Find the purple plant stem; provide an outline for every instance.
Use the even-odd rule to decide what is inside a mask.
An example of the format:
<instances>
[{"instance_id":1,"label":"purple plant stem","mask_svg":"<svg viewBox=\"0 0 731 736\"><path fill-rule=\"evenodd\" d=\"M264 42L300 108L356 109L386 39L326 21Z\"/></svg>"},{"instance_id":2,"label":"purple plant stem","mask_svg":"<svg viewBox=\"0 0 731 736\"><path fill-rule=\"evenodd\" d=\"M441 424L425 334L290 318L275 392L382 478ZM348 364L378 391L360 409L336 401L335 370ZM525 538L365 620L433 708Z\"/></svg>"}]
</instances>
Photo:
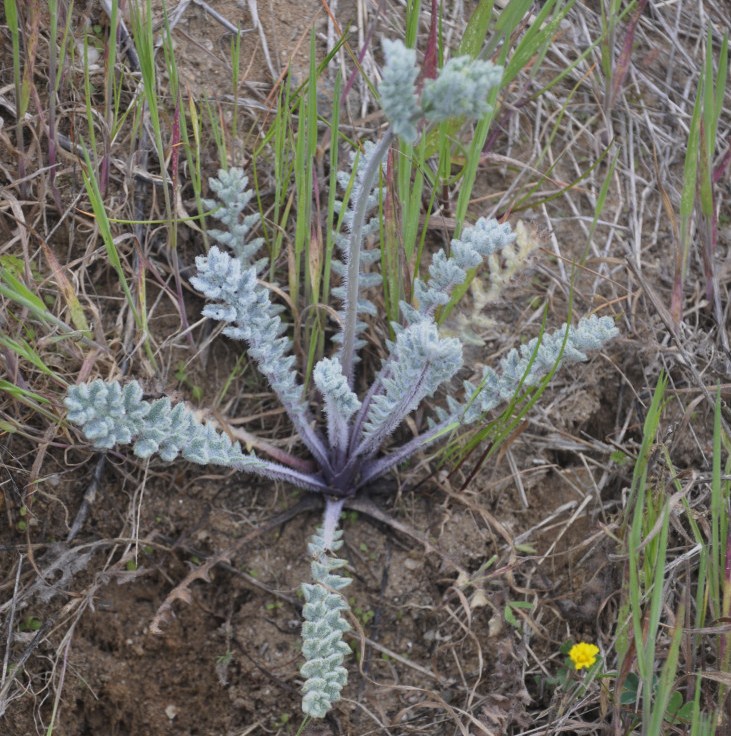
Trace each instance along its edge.
<instances>
[{"instance_id":1,"label":"purple plant stem","mask_svg":"<svg viewBox=\"0 0 731 736\"><path fill-rule=\"evenodd\" d=\"M278 395L299 436L315 458L324 473L328 475L332 472L332 468L329 453L320 435L311 427L306 418L300 418L295 406L294 408L289 402L282 401L282 397Z\"/></svg>"},{"instance_id":2,"label":"purple plant stem","mask_svg":"<svg viewBox=\"0 0 731 736\"><path fill-rule=\"evenodd\" d=\"M357 56L358 63L351 73L343 90L340 103L342 108L348 95L354 84L358 74L362 72L362 63L368 50L373 33L377 23L381 16L384 4L384 0L380 0L372 21L367 30L363 45Z\"/></svg>"},{"instance_id":3,"label":"purple plant stem","mask_svg":"<svg viewBox=\"0 0 731 736\"><path fill-rule=\"evenodd\" d=\"M267 461L258 460L262 464L258 466L245 463L234 467L239 470L256 474L274 480L282 480L296 486L313 492L324 493L330 490L328 485L318 475L308 474Z\"/></svg>"},{"instance_id":4,"label":"purple plant stem","mask_svg":"<svg viewBox=\"0 0 731 736\"><path fill-rule=\"evenodd\" d=\"M713 184L718 184L726 173L731 163L731 147L729 147L719 163L713 170L711 180ZM731 145L731 135L727 140L727 145Z\"/></svg>"},{"instance_id":5,"label":"purple plant stem","mask_svg":"<svg viewBox=\"0 0 731 736\"><path fill-rule=\"evenodd\" d=\"M376 453L388 436L394 432L411 410L411 406L415 398L423 389L425 377L430 366L430 361L423 366L418 380L414 382L409 392L405 394L390 413L388 418L374 433L360 443L354 454L354 458L360 456L369 457Z\"/></svg>"},{"instance_id":6,"label":"purple plant stem","mask_svg":"<svg viewBox=\"0 0 731 736\"><path fill-rule=\"evenodd\" d=\"M620 91L629 71L636 28L642 14L647 3L647 0L639 0L638 6L627 27L621 51L616 63L615 70L607 102L607 112L613 108Z\"/></svg>"},{"instance_id":7,"label":"purple plant stem","mask_svg":"<svg viewBox=\"0 0 731 736\"><path fill-rule=\"evenodd\" d=\"M423 84L424 79L435 79L438 74L437 64L438 62L438 37L437 33L439 22L438 4L437 0L431 0L431 19L429 33L423 60L422 69L419 81L419 89Z\"/></svg>"},{"instance_id":8,"label":"purple plant stem","mask_svg":"<svg viewBox=\"0 0 731 736\"><path fill-rule=\"evenodd\" d=\"M282 449L273 445L238 427L234 432L229 428L228 432L236 439L258 451L265 453L273 460L285 466L306 474L312 474L316 472L316 464L310 460L297 457Z\"/></svg>"},{"instance_id":9,"label":"purple plant stem","mask_svg":"<svg viewBox=\"0 0 731 736\"><path fill-rule=\"evenodd\" d=\"M360 468L370 455L375 454L385 440L399 425L408 412L409 406L421 389L428 366L428 363L423 369L419 380L415 382L412 388L402 399L390 414L388 419L374 434L363 440L360 444L351 446L347 462L340 472L333 477L333 486L346 495L353 495L357 489L353 485L353 480L357 475Z\"/></svg>"},{"instance_id":10,"label":"purple plant stem","mask_svg":"<svg viewBox=\"0 0 731 736\"><path fill-rule=\"evenodd\" d=\"M394 467L407 459L413 454L445 436L450 431L458 426L458 422L454 416L436 425L431 429L419 435L410 441L398 448L388 455L366 462L363 467L360 477L357 481L356 490L363 487L390 471Z\"/></svg>"}]
</instances>

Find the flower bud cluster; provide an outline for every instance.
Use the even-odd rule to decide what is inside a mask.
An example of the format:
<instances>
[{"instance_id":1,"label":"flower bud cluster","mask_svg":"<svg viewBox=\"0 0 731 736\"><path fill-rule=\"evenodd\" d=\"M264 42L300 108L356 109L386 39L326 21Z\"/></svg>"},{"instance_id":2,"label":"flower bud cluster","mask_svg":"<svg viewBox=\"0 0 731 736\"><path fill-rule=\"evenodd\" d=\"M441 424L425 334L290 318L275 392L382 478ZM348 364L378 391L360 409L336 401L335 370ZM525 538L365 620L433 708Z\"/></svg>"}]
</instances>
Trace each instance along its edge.
<instances>
[{"instance_id":1,"label":"flower bud cluster","mask_svg":"<svg viewBox=\"0 0 731 736\"><path fill-rule=\"evenodd\" d=\"M487 101L488 92L500 83L504 69L489 62L465 56L450 59L440 71L436 79L425 79L421 93L417 90L418 69L415 49L407 48L401 41L383 40L385 63L379 88L382 108L396 135L408 144L414 145L419 139L418 123L424 118L430 122L438 122L457 117L476 119L484 117L491 109Z\"/></svg>"}]
</instances>

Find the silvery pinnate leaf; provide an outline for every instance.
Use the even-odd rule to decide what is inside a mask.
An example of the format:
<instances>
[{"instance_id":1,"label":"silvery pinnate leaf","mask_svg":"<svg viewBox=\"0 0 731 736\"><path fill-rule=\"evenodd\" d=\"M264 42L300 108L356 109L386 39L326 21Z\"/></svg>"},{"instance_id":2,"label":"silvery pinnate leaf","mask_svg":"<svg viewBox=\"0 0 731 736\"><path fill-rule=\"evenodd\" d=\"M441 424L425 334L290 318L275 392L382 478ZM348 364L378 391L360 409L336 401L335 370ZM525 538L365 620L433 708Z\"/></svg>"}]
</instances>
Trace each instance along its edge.
<instances>
[{"instance_id":1,"label":"silvery pinnate leaf","mask_svg":"<svg viewBox=\"0 0 731 736\"><path fill-rule=\"evenodd\" d=\"M341 639L350 626L340 613L349 607L342 595L334 591L341 589L350 583L349 579L334 572L345 565L345 561L338 559L326 551L324 531L322 527L310 538L308 549L313 558L311 566L314 584L304 584L302 588L305 600L303 615L305 622L302 629L303 645L302 650L306 660L300 671L306 679L302 689L304 694L302 706L304 712L313 717L322 718L340 697L341 692L347 681L347 670L341 666L344 658L349 652L349 646ZM341 545L342 529L333 531L333 538L329 543L330 550L337 550Z\"/></svg>"},{"instance_id":2,"label":"silvery pinnate leaf","mask_svg":"<svg viewBox=\"0 0 731 736\"><path fill-rule=\"evenodd\" d=\"M169 400L165 398L150 402L143 400L142 387L135 380L123 387L118 382L108 383L98 379L90 383L70 387L65 402L70 411L69 419L80 426L85 435L99 449L108 449L117 444L135 443L136 454L147 457L164 445L173 446L186 457L190 454L207 458L213 457L212 462L232 466L255 466L259 461L253 456L242 453L238 444L231 443L227 436L220 434L211 426L203 425L194 418L192 412L179 403L173 410ZM176 419L175 424L170 420L171 415Z\"/></svg>"},{"instance_id":3,"label":"silvery pinnate leaf","mask_svg":"<svg viewBox=\"0 0 731 736\"><path fill-rule=\"evenodd\" d=\"M457 338L440 338L436 324L430 321L422 320L399 330L389 358L380 375L385 391L373 398L365 421L363 437L368 449L372 449L374 437L383 440L392 433L406 416L426 397L432 395L441 384L449 380L462 365L462 345Z\"/></svg>"},{"instance_id":4,"label":"silvery pinnate leaf","mask_svg":"<svg viewBox=\"0 0 731 736\"><path fill-rule=\"evenodd\" d=\"M197 275L191 279L191 284L209 298L219 303L204 307L204 314L227 324L223 333L232 338L244 340L247 344L249 354L257 363L260 370L278 396L301 435L308 437L305 429L307 410L301 386L298 382L294 368L294 360L288 353L292 347L288 337L280 337L285 328L278 315L278 311L271 302L268 290L257 282L256 267L242 268L240 261L214 246L207 255L196 257Z\"/></svg>"},{"instance_id":5,"label":"silvery pinnate leaf","mask_svg":"<svg viewBox=\"0 0 731 736\"><path fill-rule=\"evenodd\" d=\"M452 240L449 257L442 248L435 254L429 269L430 279L426 283L419 278L415 279L414 291L418 312L422 315L431 316L437 308L448 303L454 289L465 282L469 269L476 267L486 258L503 248L515 239L508 224L501 225L495 219L479 218L473 226L465 226L461 237ZM406 319L413 322L413 314L409 313Z\"/></svg>"},{"instance_id":6,"label":"silvery pinnate leaf","mask_svg":"<svg viewBox=\"0 0 731 736\"><path fill-rule=\"evenodd\" d=\"M487 366L483 371L483 378L475 393L466 396L463 420L468 423L475 421L504 401L513 397L522 385L534 386L551 371L564 365L587 360L586 350L595 350L600 348L619 333L611 317L598 317L593 315L580 320L575 328L565 324L558 330L533 339L519 348L511 350L500 362L498 372Z\"/></svg>"},{"instance_id":7,"label":"silvery pinnate leaf","mask_svg":"<svg viewBox=\"0 0 731 736\"><path fill-rule=\"evenodd\" d=\"M316 364L313 373L313 378L326 403L326 411L330 414L334 413L347 422L360 407L361 403L355 393L351 390L343 373L341 363L336 359L324 358Z\"/></svg>"},{"instance_id":8,"label":"silvery pinnate leaf","mask_svg":"<svg viewBox=\"0 0 731 736\"><path fill-rule=\"evenodd\" d=\"M227 230L208 229L208 235L218 242L230 248L244 267L254 265L254 256L261 248L264 242L263 238L249 239L249 232L259 223L260 217L258 213L243 215L243 211L248 205L253 196L253 191L247 188L249 179L241 168L233 167L227 170L219 170L218 177L209 179L210 189L217 195L217 199L204 199L202 204L212 210L211 216L226 226ZM257 271L261 270L262 261L256 262Z\"/></svg>"}]
</instances>

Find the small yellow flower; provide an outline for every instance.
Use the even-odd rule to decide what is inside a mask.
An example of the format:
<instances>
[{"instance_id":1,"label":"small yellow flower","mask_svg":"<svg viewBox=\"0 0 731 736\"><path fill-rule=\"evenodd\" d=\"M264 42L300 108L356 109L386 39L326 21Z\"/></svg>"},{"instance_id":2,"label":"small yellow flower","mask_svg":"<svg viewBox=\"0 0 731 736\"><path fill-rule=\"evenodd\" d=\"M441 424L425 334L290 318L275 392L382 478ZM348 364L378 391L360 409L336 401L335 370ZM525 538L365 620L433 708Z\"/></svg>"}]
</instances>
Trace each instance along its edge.
<instances>
[{"instance_id":1,"label":"small yellow flower","mask_svg":"<svg viewBox=\"0 0 731 736\"><path fill-rule=\"evenodd\" d=\"M597 656L600 651L596 645L583 642L573 645L569 652L569 657L573 663L577 671L592 666L597 660Z\"/></svg>"}]
</instances>

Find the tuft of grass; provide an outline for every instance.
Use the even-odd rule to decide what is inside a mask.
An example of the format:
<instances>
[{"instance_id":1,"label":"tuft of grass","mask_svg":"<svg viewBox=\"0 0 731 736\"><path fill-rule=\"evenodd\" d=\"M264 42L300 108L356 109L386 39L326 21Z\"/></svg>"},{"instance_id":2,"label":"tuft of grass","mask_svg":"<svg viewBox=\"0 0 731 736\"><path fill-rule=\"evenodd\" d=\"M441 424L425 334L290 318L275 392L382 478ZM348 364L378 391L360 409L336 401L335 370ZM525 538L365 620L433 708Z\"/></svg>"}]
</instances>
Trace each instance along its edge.
<instances>
[{"instance_id":1,"label":"tuft of grass","mask_svg":"<svg viewBox=\"0 0 731 736\"><path fill-rule=\"evenodd\" d=\"M717 72L714 72L714 44L712 30L708 28L705 50L705 62L700 73L692 115L689 126L679 210L680 220L676 237L675 269L670 309L672 317L677 326L682 320L683 313L684 285L687 275L693 238L693 220L695 214L696 224L702 245L701 255L704 265L706 298L716 307L717 319L720 314L720 299L713 267L718 236L714 172L714 160L719 143L718 138L719 123L727 90L728 66L728 34L724 35L717 57Z\"/></svg>"},{"instance_id":2,"label":"tuft of grass","mask_svg":"<svg viewBox=\"0 0 731 736\"><path fill-rule=\"evenodd\" d=\"M144 346L146 355L153 369L157 370L157 365L151 345L147 318L148 314L144 298L144 288L140 293L140 304L135 298L125 273L112 231L111 225L97 179L94 173L94 167L87 151L85 160L86 168L82 170L82 175L97 227L110 263L116 273L128 307L137 328L143 336ZM140 285L144 285L144 278L137 279Z\"/></svg>"},{"instance_id":3,"label":"tuft of grass","mask_svg":"<svg viewBox=\"0 0 731 736\"><path fill-rule=\"evenodd\" d=\"M167 229L170 247L175 250L177 243L177 232L166 164L167 159L163 137L162 114L158 90L155 54L156 44L154 39L152 6L150 0L145 0L131 5L131 32L134 39L140 66L140 73L142 78L141 135L145 134L147 120L151 129L155 149L160 167L161 188L163 193L166 219L169 224ZM167 60L169 69L175 67L174 60L168 53ZM118 0L113 0L113 5L117 4Z\"/></svg>"},{"instance_id":4,"label":"tuft of grass","mask_svg":"<svg viewBox=\"0 0 731 736\"><path fill-rule=\"evenodd\" d=\"M657 462L655 444L668 380L660 376L643 427L643 438L633 476L629 505L633 510L627 545L629 574L627 587L629 612L631 621L634 656L642 686L640 695L642 734L658 734L672 690L677 664L677 654L682 627L676 627L659 682L656 673L656 651L665 600L665 573L668 549L668 537L671 505L661 490L648 484L648 472L653 461ZM682 603L676 614L676 620L681 622L685 619ZM620 659L620 670L624 663Z\"/></svg>"},{"instance_id":5,"label":"tuft of grass","mask_svg":"<svg viewBox=\"0 0 731 736\"><path fill-rule=\"evenodd\" d=\"M318 68L316 57L314 30L310 37L310 46L308 76L299 95L297 115L297 129L294 148L294 194L295 204L293 249L290 255L289 288L294 309L298 310L300 291L300 284L304 285L303 301L306 308L318 302L322 262L322 244L321 233L313 220L314 190L315 177L314 164L318 138L317 93ZM304 347L310 369L313 364L317 337L317 312L308 311L304 317ZM303 321L301 314L294 313L295 321Z\"/></svg>"},{"instance_id":6,"label":"tuft of grass","mask_svg":"<svg viewBox=\"0 0 731 736\"><path fill-rule=\"evenodd\" d=\"M704 711L702 674L685 684L679 679L680 673L691 674L690 661L704 662L704 638L700 633L714 631L706 626L707 614L716 622L728 616L731 599L731 581L728 570L728 506L730 497L729 460L722 462L723 450L730 445L721 424L720 400L716 402L710 485L710 516L705 534L696 521L696 515L687 500L691 485L683 482L660 435L661 419L666 405L667 377L660 375L645 420L627 505L626 536L623 548L627 558L627 574L624 582L614 647L617 655L615 717L620 718L620 706L632 706L636 709L627 714L634 728L644 736L656 736L671 732L674 727L689 727L691 733L709 733L711 721L722 717L728 684L725 678L720 681L716 716ZM671 571L677 564L669 542L672 517L685 519L696 543L698 558L695 580L688 580L686 590L678 589ZM729 673L728 633L718 633L718 670L723 673ZM694 600L694 621L689 635L687 602ZM679 667L682 652L686 668Z\"/></svg>"},{"instance_id":7,"label":"tuft of grass","mask_svg":"<svg viewBox=\"0 0 731 736\"><path fill-rule=\"evenodd\" d=\"M29 106L30 94L30 81L29 76L24 74L21 80L21 58L20 25L18 6L16 0L4 0L5 16L11 39L12 51L13 82L16 104L16 139L18 178L22 181L26 176L26 156L24 142L24 118ZM21 193L27 195L27 188L26 184L21 184Z\"/></svg>"},{"instance_id":8,"label":"tuft of grass","mask_svg":"<svg viewBox=\"0 0 731 736\"><path fill-rule=\"evenodd\" d=\"M511 0L496 20L491 46L499 47L496 62L505 68L502 87L507 88L519 74L529 68L539 69L541 60L550 46L573 2L563 3L558 0L548 0L535 17L531 18L524 32L518 35L526 24L530 3L526 0ZM489 101L494 111L477 124L470 142L463 152L464 167L460 177L461 183L454 214L456 223L455 236L459 236L466 217L483 152L488 142L488 135L497 113L497 97L499 89L492 90ZM473 17L474 25L463 41L464 46L459 49L470 54L481 47L479 35L486 32L486 21L478 8ZM455 290L449 303L440 311L440 321L444 320L465 295L471 283L474 272L465 283ZM513 45L512 40L517 34L518 39Z\"/></svg>"}]
</instances>

